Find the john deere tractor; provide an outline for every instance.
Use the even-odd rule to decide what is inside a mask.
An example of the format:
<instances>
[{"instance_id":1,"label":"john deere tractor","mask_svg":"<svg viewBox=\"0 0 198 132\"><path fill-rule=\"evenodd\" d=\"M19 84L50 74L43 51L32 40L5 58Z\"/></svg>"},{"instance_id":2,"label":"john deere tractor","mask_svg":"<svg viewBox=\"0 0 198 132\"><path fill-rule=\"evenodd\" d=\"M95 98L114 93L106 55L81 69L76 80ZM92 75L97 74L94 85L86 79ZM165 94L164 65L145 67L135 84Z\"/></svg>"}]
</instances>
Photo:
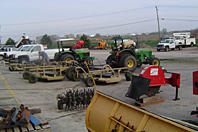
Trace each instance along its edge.
<instances>
[{"instance_id":1,"label":"john deere tractor","mask_svg":"<svg viewBox=\"0 0 198 132\"><path fill-rule=\"evenodd\" d=\"M80 62L84 62L84 60L86 60L88 64L92 64L94 59L96 58L94 57L90 57L90 52L89 50L79 49L72 49L72 46L63 46L62 41L60 41L61 43L61 49L59 43L60 42L57 42L58 46L58 48L59 52L55 53L54 58L55 61L65 61L67 62L72 60L76 60Z\"/></svg>"},{"instance_id":2,"label":"john deere tractor","mask_svg":"<svg viewBox=\"0 0 198 132\"><path fill-rule=\"evenodd\" d=\"M130 71L135 71L136 68L142 66L142 64L148 64L158 66L160 65L160 60L153 55L152 54L152 50L150 49L124 49L123 40L122 38L122 45L119 49L117 46L116 40L115 39L114 47L110 53L112 55L109 55L106 61L106 64L108 64L113 67L128 67Z\"/></svg>"}]
</instances>

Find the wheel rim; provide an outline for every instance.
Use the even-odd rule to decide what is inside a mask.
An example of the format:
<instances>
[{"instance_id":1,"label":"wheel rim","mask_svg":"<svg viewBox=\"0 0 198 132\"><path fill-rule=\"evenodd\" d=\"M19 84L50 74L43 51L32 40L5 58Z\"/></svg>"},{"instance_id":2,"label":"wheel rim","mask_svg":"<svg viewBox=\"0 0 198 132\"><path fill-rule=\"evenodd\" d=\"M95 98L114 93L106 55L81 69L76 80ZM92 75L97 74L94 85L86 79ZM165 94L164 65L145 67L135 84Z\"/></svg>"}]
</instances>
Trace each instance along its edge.
<instances>
[{"instance_id":1,"label":"wheel rim","mask_svg":"<svg viewBox=\"0 0 198 132\"><path fill-rule=\"evenodd\" d=\"M89 59L87 63L89 64L89 65L93 63L92 59Z\"/></svg>"},{"instance_id":2,"label":"wheel rim","mask_svg":"<svg viewBox=\"0 0 198 132\"><path fill-rule=\"evenodd\" d=\"M67 62L71 61L71 58L67 58L66 61Z\"/></svg>"},{"instance_id":3,"label":"wheel rim","mask_svg":"<svg viewBox=\"0 0 198 132\"><path fill-rule=\"evenodd\" d=\"M153 63L154 66L158 66L159 64L158 60L154 60Z\"/></svg>"},{"instance_id":4,"label":"wheel rim","mask_svg":"<svg viewBox=\"0 0 198 132\"><path fill-rule=\"evenodd\" d=\"M133 67L134 64L132 60L129 60L128 63L128 67Z\"/></svg>"}]
</instances>

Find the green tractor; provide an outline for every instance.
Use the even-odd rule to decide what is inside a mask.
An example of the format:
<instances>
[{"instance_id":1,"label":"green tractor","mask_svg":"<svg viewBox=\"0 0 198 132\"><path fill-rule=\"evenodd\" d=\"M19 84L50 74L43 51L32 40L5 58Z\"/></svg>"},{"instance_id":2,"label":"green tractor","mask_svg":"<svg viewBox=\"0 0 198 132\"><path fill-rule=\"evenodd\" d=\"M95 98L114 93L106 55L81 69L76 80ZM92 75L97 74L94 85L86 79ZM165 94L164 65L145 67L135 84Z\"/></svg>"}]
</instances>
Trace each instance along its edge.
<instances>
[{"instance_id":1,"label":"green tractor","mask_svg":"<svg viewBox=\"0 0 198 132\"><path fill-rule=\"evenodd\" d=\"M55 52L54 59L56 61L66 61L66 63L72 60L76 60L81 63L82 62L83 64L84 60L85 62L86 60L89 65L93 65L93 59L94 61L95 57L90 57L90 52L89 50L79 49L72 49L72 46L63 46L62 41L60 41L61 43L61 49L59 43L60 42L57 42L58 46L58 50L59 50L56 54ZM69 51L68 49L69 47Z\"/></svg>"},{"instance_id":2,"label":"green tractor","mask_svg":"<svg viewBox=\"0 0 198 132\"><path fill-rule=\"evenodd\" d=\"M142 64L148 64L158 66L160 65L160 60L153 55L152 54L152 50L150 49L137 49L133 48L129 49L124 49L123 46L124 48L123 42L123 38L122 41L121 46L119 49L116 42L116 39L115 42L114 47L110 53L112 55L109 55L106 61L106 64L108 64L113 67L128 67L130 71L135 71L136 68L142 66Z\"/></svg>"}]
</instances>

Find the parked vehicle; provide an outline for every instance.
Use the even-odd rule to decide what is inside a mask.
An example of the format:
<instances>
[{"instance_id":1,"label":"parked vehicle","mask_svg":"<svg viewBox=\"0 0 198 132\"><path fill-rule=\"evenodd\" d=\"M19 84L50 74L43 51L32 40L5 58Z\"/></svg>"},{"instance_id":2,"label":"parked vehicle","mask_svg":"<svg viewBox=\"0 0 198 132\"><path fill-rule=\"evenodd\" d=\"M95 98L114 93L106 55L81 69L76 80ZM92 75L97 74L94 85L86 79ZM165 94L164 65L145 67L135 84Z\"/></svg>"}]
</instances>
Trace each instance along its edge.
<instances>
[{"instance_id":1,"label":"parked vehicle","mask_svg":"<svg viewBox=\"0 0 198 132\"><path fill-rule=\"evenodd\" d=\"M159 44L156 45L157 51L163 50L168 51L171 49L172 50L176 49L181 50L183 49L181 48L185 45L183 44L177 43L176 45L176 42L172 39L166 39L162 40Z\"/></svg>"},{"instance_id":2,"label":"parked vehicle","mask_svg":"<svg viewBox=\"0 0 198 132\"><path fill-rule=\"evenodd\" d=\"M185 46L189 46L193 47L196 43L196 39L194 38L190 38L190 32L185 32L181 33L173 33L173 37L175 37L175 39L176 45L181 44L183 44Z\"/></svg>"},{"instance_id":3,"label":"parked vehicle","mask_svg":"<svg viewBox=\"0 0 198 132\"><path fill-rule=\"evenodd\" d=\"M112 67L128 67L130 71L134 71L137 67L141 67L142 64L147 64L159 66L160 64L160 60L153 55L152 54L152 50L150 49L124 49L123 42L123 40L121 44L123 46L119 48L118 47L115 39L115 45L111 52L109 53L112 55L109 55L106 61L106 64L108 64Z\"/></svg>"},{"instance_id":4,"label":"parked vehicle","mask_svg":"<svg viewBox=\"0 0 198 132\"><path fill-rule=\"evenodd\" d=\"M4 53L10 51L15 50L15 49L14 45L5 45L1 47L0 50L0 60L4 59L3 58Z\"/></svg>"},{"instance_id":5,"label":"parked vehicle","mask_svg":"<svg viewBox=\"0 0 198 132\"><path fill-rule=\"evenodd\" d=\"M10 55L9 56L9 61L12 62L22 63L32 61L39 59L39 55L38 52L41 51L45 51L48 55L49 59L52 60L54 59L54 55L57 51L58 53L58 49L50 49L44 50L44 48L42 44L30 44L32 45L28 47L25 52L16 52Z\"/></svg>"}]
</instances>

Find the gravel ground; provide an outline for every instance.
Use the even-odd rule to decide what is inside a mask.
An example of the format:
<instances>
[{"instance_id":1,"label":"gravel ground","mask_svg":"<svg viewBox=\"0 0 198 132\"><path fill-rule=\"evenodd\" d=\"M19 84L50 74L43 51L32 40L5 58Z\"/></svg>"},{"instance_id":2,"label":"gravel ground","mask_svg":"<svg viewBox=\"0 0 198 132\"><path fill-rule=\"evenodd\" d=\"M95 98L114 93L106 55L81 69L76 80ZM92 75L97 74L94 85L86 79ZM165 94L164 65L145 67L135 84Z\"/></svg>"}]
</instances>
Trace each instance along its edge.
<instances>
[{"instance_id":1,"label":"gravel ground","mask_svg":"<svg viewBox=\"0 0 198 132\"><path fill-rule=\"evenodd\" d=\"M64 92L67 88L85 88L83 81L77 82L73 82L66 79L60 81L46 82L40 81L34 84L30 84L27 80L22 79L22 72L18 71L10 72L8 69L8 65L0 67L0 71L1 75L0 80L1 84L0 89L0 108L11 108L14 106L20 105L21 103L30 108L41 108L43 116L49 121L51 128L52 132L59 132L63 131L68 132L75 131L79 132L83 132L87 131L85 124L85 117L86 109L76 110L72 111L64 110L61 111L57 109L57 104L56 98L57 94ZM194 111L198 105L198 95L193 95L192 78L192 72L198 69L197 65L198 61L198 51L197 47L187 47L189 48L184 48L181 51L177 50L166 52L162 51L157 53L156 49L152 49L155 56L160 59L161 65L166 69L171 72L176 72L181 74L181 87L179 90L179 96L180 100L176 101L173 101L175 94L175 89L169 85L162 86L160 89L161 93L160 94L162 98L165 102L144 107L144 109L148 110L154 113L162 115L181 120L190 120L198 123L198 118L195 116L191 116L190 113L193 109ZM130 84L130 82L125 81L123 74L123 81L118 83L103 85L105 84L98 84L97 86L98 90L109 95L128 103L134 105L135 101L129 98L125 97L126 92ZM91 50L91 56L97 57L93 64L105 64L105 60L109 54L109 50ZM132 74L138 75L145 66L144 64L142 67L136 69L136 71Z\"/></svg>"}]
</instances>

